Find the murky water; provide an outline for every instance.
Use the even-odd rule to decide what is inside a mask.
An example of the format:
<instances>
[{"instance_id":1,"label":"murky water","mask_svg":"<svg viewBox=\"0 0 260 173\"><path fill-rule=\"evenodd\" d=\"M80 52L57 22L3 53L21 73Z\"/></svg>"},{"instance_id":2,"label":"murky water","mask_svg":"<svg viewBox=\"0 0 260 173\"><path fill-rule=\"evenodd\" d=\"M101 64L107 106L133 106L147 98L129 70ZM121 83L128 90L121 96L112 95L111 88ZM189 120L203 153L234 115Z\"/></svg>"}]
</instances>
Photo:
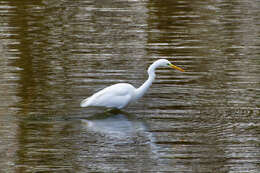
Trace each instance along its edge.
<instances>
[{"instance_id":1,"label":"murky water","mask_svg":"<svg viewBox=\"0 0 260 173\"><path fill-rule=\"evenodd\" d=\"M74 0L40 0L36 1L24 0L0 0L0 153L0 172L173 172L209 172L260 173L260 3L256 0L221 0L217 1L201 0L190 1L186 0L142 0L138 1L118 0ZM120 82L129 82L138 87L147 77L146 68L155 60L161 58L167 58L186 70L185 74L165 68L159 69L156 81L144 98L121 112L107 112L97 109L84 109L79 106L81 100L106 86Z\"/></svg>"}]
</instances>

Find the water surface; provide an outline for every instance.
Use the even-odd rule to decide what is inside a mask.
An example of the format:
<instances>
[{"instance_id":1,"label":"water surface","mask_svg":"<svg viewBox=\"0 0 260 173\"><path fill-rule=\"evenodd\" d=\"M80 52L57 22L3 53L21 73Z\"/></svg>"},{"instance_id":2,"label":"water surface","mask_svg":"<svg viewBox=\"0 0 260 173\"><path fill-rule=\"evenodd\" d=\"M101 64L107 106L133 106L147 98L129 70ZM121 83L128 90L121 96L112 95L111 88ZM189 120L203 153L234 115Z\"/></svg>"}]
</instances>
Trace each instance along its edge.
<instances>
[{"instance_id":1,"label":"water surface","mask_svg":"<svg viewBox=\"0 0 260 173\"><path fill-rule=\"evenodd\" d=\"M193 1L147 0L138 1L116 0L97 1L91 0L60 1L56 0L25 1L11 0L0 0L0 147L0 172L205 172L260 173L260 76L260 22L260 3L255 0L248 1L240 0L219 1L197 0ZM148 93L137 103L120 112L105 112L99 109L84 109L79 106L81 100L106 86L120 82L128 82L137 87L147 79L146 70L151 63L160 58L166 58L185 69L185 73L163 68L157 69L157 78Z\"/></svg>"}]
</instances>

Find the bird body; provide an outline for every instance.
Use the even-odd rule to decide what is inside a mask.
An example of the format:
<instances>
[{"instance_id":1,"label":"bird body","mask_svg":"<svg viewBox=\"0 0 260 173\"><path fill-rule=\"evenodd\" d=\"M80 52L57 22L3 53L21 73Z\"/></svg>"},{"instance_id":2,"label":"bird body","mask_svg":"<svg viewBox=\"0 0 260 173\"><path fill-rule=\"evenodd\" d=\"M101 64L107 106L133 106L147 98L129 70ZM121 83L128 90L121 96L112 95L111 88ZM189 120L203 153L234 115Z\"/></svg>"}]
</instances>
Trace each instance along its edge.
<instances>
[{"instance_id":1,"label":"bird body","mask_svg":"<svg viewBox=\"0 0 260 173\"><path fill-rule=\"evenodd\" d=\"M126 83L120 83L112 85L101 90L89 97L85 99L80 103L81 107L98 106L104 107L121 109L127 106L128 104L137 100L144 95L144 94L149 88L154 80L156 76L155 73L155 69L159 67L160 66L168 66L172 68L174 68L181 71L185 71L184 70L170 63L168 60L164 59L160 59L156 61L148 68L148 74L149 76L147 80L140 87L136 89L135 87L130 84Z\"/></svg>"},{"instance_id":2,"label":"bird body","mask_svg":"<svg viewBox=\"0 0 260 173\"><path fill-rule=\"evenodd\" d=\"M115 108L120 109L128 105L129 102L135 100L135 90L137 89L130 84L126 83L118 83L105 88L94 94L90 97L86 99L84 99L81 103L81 107L96 106L100 106L104 107Z\"/></svg>"}]
</instances>

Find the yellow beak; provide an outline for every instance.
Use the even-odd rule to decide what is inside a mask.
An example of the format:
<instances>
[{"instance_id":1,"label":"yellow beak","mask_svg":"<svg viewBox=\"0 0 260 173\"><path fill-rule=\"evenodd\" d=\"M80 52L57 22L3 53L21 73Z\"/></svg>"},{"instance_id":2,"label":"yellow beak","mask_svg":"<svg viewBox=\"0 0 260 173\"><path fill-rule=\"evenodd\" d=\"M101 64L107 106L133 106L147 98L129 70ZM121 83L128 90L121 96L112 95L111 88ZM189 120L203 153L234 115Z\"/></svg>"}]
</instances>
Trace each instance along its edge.
<instances>
[{"instance_id":1,"label":"yellow beak","mask_svg":"<svg viewBox=\"0 0 260 173\"><path fill-rule=\"evenodd\" d=\"M183 69L172 64L170 64L170 67L180 71L185 72Z\"/></svg>"}]
</instances>

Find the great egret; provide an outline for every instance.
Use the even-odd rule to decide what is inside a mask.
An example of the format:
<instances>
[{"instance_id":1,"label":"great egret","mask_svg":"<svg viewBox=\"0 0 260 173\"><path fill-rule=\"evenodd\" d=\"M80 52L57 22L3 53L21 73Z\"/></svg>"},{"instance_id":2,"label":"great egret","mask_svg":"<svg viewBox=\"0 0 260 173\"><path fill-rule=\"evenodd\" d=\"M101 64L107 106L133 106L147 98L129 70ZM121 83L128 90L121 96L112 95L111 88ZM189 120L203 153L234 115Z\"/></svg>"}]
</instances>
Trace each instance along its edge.
<instances>
[{"instance_id":1,"label":"great egret","mask_svg":"<svg viewBox=\"0 0 260 173\"><path fill-rule=\"evenodd\" d=\"M172 64L167 60L165 59L159 59L149 66L148 71L147 71L149 76L147 80L138 88L136 88L130 84L126 83L120 83L112 85L101 90L89 97L83 100L80 105L82 107L96 106L121 109L125 107L131 102L133 102L141 98L151 85L155 78L156 77L155 72L156 68L160 67L161 66L167 66L178 70L184 72L184 70L183 69Z\"/></svg>"}]
</instances>

